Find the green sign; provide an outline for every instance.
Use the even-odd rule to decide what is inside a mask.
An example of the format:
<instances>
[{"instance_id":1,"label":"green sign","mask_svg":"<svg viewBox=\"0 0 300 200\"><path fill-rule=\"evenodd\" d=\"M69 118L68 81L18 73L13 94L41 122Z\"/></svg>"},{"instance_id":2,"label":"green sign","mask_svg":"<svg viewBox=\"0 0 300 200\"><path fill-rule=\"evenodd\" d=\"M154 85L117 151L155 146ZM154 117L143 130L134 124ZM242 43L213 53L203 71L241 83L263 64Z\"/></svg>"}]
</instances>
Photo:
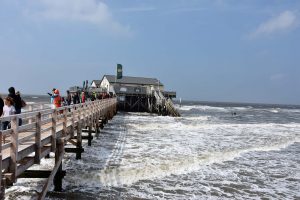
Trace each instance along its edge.
<instances>
[{"instance_id":1,"label":"green sign","mask_svg":"<svg viewBox=\"0 0 300 200\"><path fill-rule=\"evenodd\" d=\"M121 79L122 77L122 65L121 64L117 64L117 79Z\"/></svg>"}]
</instances>

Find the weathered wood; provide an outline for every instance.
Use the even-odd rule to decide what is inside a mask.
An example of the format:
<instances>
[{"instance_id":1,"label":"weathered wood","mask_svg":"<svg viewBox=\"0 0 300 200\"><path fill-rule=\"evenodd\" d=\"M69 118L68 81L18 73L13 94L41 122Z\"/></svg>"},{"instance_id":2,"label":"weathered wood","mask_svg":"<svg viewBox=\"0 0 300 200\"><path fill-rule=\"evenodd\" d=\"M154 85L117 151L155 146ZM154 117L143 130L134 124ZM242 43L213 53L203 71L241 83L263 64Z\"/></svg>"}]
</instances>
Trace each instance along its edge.
<instances>
[{"instance_id":1,"label":"weathered wood","mask_svg":"<svg viewBox=\"0 0 300 200\"><path fill-rule=\"evenodd\" d=\"M61 152L65 152L59 149L64 147L56 148L56 142L62 138L66 141L74 137L74 129L77 132L76 141L70 140L73 145L76 145L76 148L70 148L65 150L72 153L76 153L76 159L81 159L81 153L85 152L82 146L82 139L85 138L89 140L89 145L91 145L92 136L92 132L97 132L100 116L107 116L108 112L111 108L116 106L116 99L108 99L104 100L71 106L52 110L51 109L32 112L1 118L7 120L11 120L12 129L0 132L2 136L5 135L9 136L7 144L0 144L0 179L6 180L9 185L15 182L17 177L27 176L28 177L38 177L43 176L37 172L36 176L33 171L31 175L26 174L26 170L35 163L39 164L41 159L49 155L50 151ZM58 191L61 188L62 178L63 177L61 161L62 161L62 156L58 158L56 157L56 165L54 171L58 171L55 181L55 187ZM32 119L33 123L24 125L20 127L18 125L19 118L27 119ZM51 177L49 177L41 196L45 195L51 182ZM88 127L88 136L82 136L82 127L86 127ZM3 188L3 183L0 183L0 192ZM63 111L63 114L57 115L59 111ZM47 119L43 119L50 114L52 115ZM56 153L56 155L62 155L63 153ZM5 174L1 173L5 170Z\"/></svg>"},{"instance_id":2,"label":"weathered wood","mask_svg":"<svg viewBox=\"0 0 300 200\"><path fill-rule=\"evenodd\" d=\"M35 154L35 164L40 164L41 156L41 113L38 113L36 117L36 132L35 143L36 147Z\"/></svg>"},{"instance_id":3,"label":"weathered wood","mask_svg":"<svg viewBox=\"0 0 300 200\"><path fill-rule=\"evenodd\" d=\"M27 170L23 172L22 175L19 176L19 178L49 178L49 175L50 177L52 171L46 170ZM64 177L66 175L66 171L63 170L62 173Z\"/></svg>"},{"instance_id":4,"label":"weathered wood","mask_svg":"<svg viewBox=\"0 0 300 200\"><path fill-rule=\"evenodd\" d=\"M56 148L56 132L57 116L57 112L55 109L52 114L52 131L51 146L51 151L54 152L55 152Z\"/></svg>"},{"instance_id":5,"label":"weathered wood","mask_svg":"<svg viewBox=\"0 0 300 200\"><path fill-rule=\"evenodd\" d=\"M31 139L37 135L35 134L37 133L33 132L28 135L24 137L19 139L19 144L21 144Z\"/></svg>"},{"instance_id":6,"label":"weathered wood","mask_svg":"<svg viewBox=\"0 0 300 200\"><path fill-rule=\"evenodd\" d=\"M91 131L89 129L82 129L82 132L85 133L89 133ZM95 132L97 131L91 130L92 133L97 133Z\"/></svg>"},{"instance_id":7,"label":"weathered wood","mask_svg":"<svg viewBox=\"0 0 300 200\"><path fill-rule=\"evenodd\" d=\"M88 128L89 132L88 133L88 146L91 146L91 142L93 138L92 135L92 129L91 124Z\"/></svg>"},{"instance_id":8,"label":"weathered wood","mask_svg":"<svg viewBox=\"0 0 300 200\"><path fill-rule=\"evenodd\" d=\"M53 171L55 174L53 182L54 184L54 191L62 191L62 159L64 152L64 139L60 139L58 140L57 141L57 148L58 146L55 156L55 167ZM52 178L50 175L49 179Z\"/></svg>"},{"instance_id":9,"label":"weathered wood","mask_svg":"<svg viewBox=\"0 0 300 200\"><path fill-rule=\"evenodd\" d=\"M93 140L93 136L89 135L85 136L82 136L82 139L89 140Z\"/></svg>"},{"instance_id":10,"label":"weathered wood","mask_svg":"<svg viewBox=\"0 0 300 200\"><path fill-rule=\"evenodd\" d=\"M82 127L80 122L78 122L77 131L77 148L81 149L82 147ZM76 159L78 159L76 160L81 159L81 152L77 152L76 155Z\"/></svg>"},{"instance_id":11,"label":"weathered wood","mask_svg":"<svg viewBox=\"0 0 300 200\"><path fill-rule=\"evenodd\" d=\"M64 108L63 113L63 136L66 136L67 134L67 108Z\"/></svg>"},{"instance_id":12,"label":"weathered wood","mask_svg":"<svg viewBox=\"0 0 300 200\"><path fill-rule=\"evenodd\" d=\"M84 152L84 148L65 148L65 152L68 153L77 153L75 154L79 153L83 153Z\"/></svg>"},{"instance_id":13,"label":"weathered wood","mask_svg":"<svg viewBox=\"0 0 300 200\"><path fill-rule=\"evenodd\" d=\"M45 197L53 179L55 179L54 181L55 189L59 189L61 190L62 185L60 184L63 173L62 172L62 162L64 151L64 139L60 139L58 140L57 141L57 146L55 158L55 166L50 175L48 179L46 184L44 185L43 189L38 198L39 200L43 200Z\"/></svg>"},{"instance_id":14,"label":"weathered wood","mask_svg":"<svg viewBox=\"0 0 300 200\"><path fill-rule=\"evenodd\" d=\"M12 173L12 182L16 182L17 165L18 157L18 136L19 118L16 116L12 119L11 124L11 129L13 130L11 136L11 146L10 157L11 157L10 161L9 172Z\"/></svg>"}]
</instances>

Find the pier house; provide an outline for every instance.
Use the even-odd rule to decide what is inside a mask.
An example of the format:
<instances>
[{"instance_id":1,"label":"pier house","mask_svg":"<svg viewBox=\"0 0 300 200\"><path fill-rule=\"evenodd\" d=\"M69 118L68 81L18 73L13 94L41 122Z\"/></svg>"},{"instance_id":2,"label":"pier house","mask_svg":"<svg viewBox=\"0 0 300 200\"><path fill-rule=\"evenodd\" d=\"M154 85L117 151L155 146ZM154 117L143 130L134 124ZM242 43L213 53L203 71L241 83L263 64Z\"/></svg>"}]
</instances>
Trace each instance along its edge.
<instances>
[{"instance_id":1,"label":"pier house","mask_svg":"<svg viewBox=\"0 0 300 200\"><path fill-rule=\"evenodd\" d=\"M102 79L99 87L113 95L117 96L118 102L118 110L140 112L145 112L156 113L164 115L168 115L179 116L179 114L174 107L171 100L172 98L176 98L176 92L169 92L164 90L164 86L160 80L156 78L134 77L129 76L125 76L123 76L122 72L119 76L111 75L104 75Z\"/></svg>"}]
</instances>

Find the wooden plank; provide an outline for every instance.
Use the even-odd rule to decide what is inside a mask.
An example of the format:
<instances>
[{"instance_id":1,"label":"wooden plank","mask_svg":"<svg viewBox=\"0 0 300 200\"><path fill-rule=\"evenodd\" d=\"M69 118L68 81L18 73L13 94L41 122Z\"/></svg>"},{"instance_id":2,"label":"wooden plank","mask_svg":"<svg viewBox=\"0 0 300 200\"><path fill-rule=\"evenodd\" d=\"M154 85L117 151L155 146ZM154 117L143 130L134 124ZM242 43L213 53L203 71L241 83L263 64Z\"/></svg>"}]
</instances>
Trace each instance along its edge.
<instances>
[{"instance_id":1,"label":"wooden plank","mask_svg":"<svg viewBox=\"0 0 300 200\"><path fill-rule=\"evenodd\" d=\"M27 170L25 171L24 171L22 175L19 176L19 178L49 178L50 175L52 171L46 170ZM67 175L66 174L66 171L63 171L63 176Z\"/></svg>"},{"instance_id":2,"label":"wooden plank","mask_svg":"<svg viewBox=\"0 0 300 200\"><path fill-rule=\"evenodd\" d=\"M7 129L9 130L2 130L2 136L4 136L11 135L13 130L11 129Z\"/></svg>"},{"instance_id":3,"label":"wooden plank","mask_svg":"<svg viewBox=\"0 0 300 200\"><path fill-rule=\"evenodd\" d=\"M70 153L80 153L78 152L83 153L84 152L84 148L65 148L65 152Z\"/></svg>"},{"instance_id":4,"label":"wooden plank","mask_svg":"<svg viewBox=\"0 0 300 200\"><path fill-rule=\"evenodd\" d=\"M29 124L23 125L19 127L19 132L24 131L35 128L36 124L35 126L35 123L33 123Z\"/></svg>"},{"instance_id":5,"label":"wooden plank","mask_svg":"<svg viewBox=\"0 0 300 200\"><path fill-rule=\"evenodd\" d=\"M41 130L42 133L49 132L47 131L52 131L52 127L50 127L52 126L48 127L44 129ZM51 118L51 120L52 120L52 119Z\"/></svg>"},{"instance_id":6,"label":"wooden plank","mask_svg":"<svg viewBox=\"0 0 300 200\"><path fill-rule=\"evenodd\" d=\"M22 164L18 166L17 173L17 178L20 175L27 169L33 165L34 165L35 161L35 158L33 157L28 157L24 158L20 163Z\"/></svg>"},{"instance_id":7,"label":"wooden plank","mask_svg":"<svg viewBox=\"0 0 300 200\"><path fill-rule=\"evenodd\" d=\"M10 142L8 143L7 143L3 145L2 146L2 151L11 147L11 142Z\"/></svg>"},{"instance_id":8,"label":"wooden plank","mask_svg":"<svg viewBox=\"0 0 300 200\"><path fill-rule=\"evenodd\" d=\"M19 138L19 144L23 143L34 137L36 134L35 132L31 133L30 134L26 136L21 138L20 140Z\"/></svg>"},{"instance_id":9,"label":"wooden plank","mask_svg":"<svg viewBox=\"0 0 300 200\"><path fill-rule=\"evenodd\" d=\"M42 120L42 125L45 125L52 122L52 118L48 117L50 118Z\"/></svg>"},{"instance_id":10,"label":"wooden plank","mask_svg":"<svg viewBox=\"0 0 300 200\"><path fill-rule=\"evenodd\" d=\"M35 143L31 142L33 143L29 143L26 145L21 145L26 147L24 148L18 152L18 160L16 161L20 161L26 157L31 154L35 151Z\"/></svg>"}]
</instances>

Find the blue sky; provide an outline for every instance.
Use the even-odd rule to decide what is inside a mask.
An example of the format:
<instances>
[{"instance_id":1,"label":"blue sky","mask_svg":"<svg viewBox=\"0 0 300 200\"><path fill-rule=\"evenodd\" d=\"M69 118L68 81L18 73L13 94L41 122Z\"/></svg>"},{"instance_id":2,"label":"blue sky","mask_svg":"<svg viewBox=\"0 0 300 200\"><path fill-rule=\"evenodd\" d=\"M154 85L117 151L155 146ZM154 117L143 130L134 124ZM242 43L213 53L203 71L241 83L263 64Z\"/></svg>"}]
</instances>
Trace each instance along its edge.
<instances>
[{"instance_id":1,"label":"blue sky","mask_svg":"<svg viewBox=\"0 0 300 200\"><path fill-rule=\"evenodd\" d=\"M125 75L134 76L157 77L163 82L168 90L176 90L180 98L193 100L300 104L300 27L300 1L296 0L151 0L135 0L109 1L87 0L0 0L0 61L1 77L0 92L4 94L9 86L14 86L23 93L44 94L55 87L65 91L69 86L82 84L83 80L100 79L103 74L115 74L117 62L123 64Z\"/></svg>"}]
</instances>

